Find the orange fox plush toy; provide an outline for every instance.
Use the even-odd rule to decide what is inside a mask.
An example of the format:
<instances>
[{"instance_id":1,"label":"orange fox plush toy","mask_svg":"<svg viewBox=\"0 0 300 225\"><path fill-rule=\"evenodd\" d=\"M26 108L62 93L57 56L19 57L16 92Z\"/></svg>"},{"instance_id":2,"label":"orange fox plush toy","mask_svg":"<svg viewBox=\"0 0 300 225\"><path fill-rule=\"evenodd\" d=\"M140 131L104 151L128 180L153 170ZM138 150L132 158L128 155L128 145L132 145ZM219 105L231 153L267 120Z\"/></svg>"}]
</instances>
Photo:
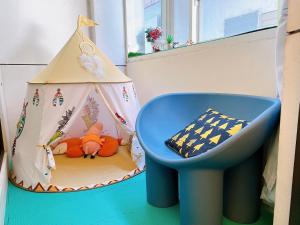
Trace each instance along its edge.
<instances>
[{"instance_id":1,"label":"orange fox plush toy","mask_svg":"<svg viewBox=\"0 0 300 225\"><path fill-rule=\"evenodd\" d=\"M69 157L72 158L81 157L83 154L83 152L81 148L81 139L79 138L67 138L69 139L65 139L56 144L57 145L52 146L53 150L53 154L57 155L58 154L66 154L68 158Z\"/></svg>"},{"instance_id":2,"label":"orange fox plush toy","mask_svg":"<svg viewBox=\"0 0 300 225\"><path fill-rule=\"evenodd\" d=\"M108 157L113 155L117 153L119 146L119 144L118 139L114 138L110 136L103 136L103 137L105 140L102 146L100 151L98 151L98 156L104 157Z\"/></svg>"},{"instance_id":3,"label":"orange fox plush toy","mask_svg":"<svg viewBox=\"0 0 300 225\"><path fill-rule=\"evenodd\" d=\"M85 135L85 136L82 137L82 147L84 154L84 158L85 158L89 155L91 155L91 159L94 159L97 153L98 153L102 146L105 140L105 139L100 137L101 132L103 128L103 126L101 123L97 122L95 124L91 126Z\"/></svg>"}]
</instances>

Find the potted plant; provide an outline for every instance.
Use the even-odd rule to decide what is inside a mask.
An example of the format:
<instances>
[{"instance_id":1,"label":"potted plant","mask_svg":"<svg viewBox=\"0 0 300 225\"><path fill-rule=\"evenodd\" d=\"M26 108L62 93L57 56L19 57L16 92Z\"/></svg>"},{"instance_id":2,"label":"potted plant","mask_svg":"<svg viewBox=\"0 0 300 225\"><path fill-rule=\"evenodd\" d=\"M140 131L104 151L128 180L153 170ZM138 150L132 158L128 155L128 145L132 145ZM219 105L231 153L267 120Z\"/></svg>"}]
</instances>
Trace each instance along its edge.
<instances>
[{"instance_id":1,"label":"potted plant","mask_svg":"<svg viewBox=\"0 0 300 225\"><path fill-rule=\"evenodd\" d=\"M167 43L167 48L170 49L174 48L173 43L174 39L172 35L167 35L166 41Z\"/></svg>"}]
</instances>

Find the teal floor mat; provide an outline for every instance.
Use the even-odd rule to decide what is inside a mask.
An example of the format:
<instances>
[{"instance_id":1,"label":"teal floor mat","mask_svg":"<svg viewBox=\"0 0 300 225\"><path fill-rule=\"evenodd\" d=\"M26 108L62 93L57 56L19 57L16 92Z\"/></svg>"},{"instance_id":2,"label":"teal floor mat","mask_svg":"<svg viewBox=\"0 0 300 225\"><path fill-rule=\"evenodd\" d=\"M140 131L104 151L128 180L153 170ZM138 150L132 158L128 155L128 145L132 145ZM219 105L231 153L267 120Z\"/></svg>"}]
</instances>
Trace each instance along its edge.
<instances>
[{"instance_id":1,"label":"teal floor mat","mask_svg":"<svg viewBox=\"0 0 300 225\"><path fill-rule=\"evenodd\" d=\"M173 207L161 209L150 206L146 201L145 173L120 183L105 187L92 190L69 193L33 193L18 188L9 183L6 213L5 225L179 225L179 209L178 205ZM272 225L272 215L264 210L261 219L254 225ZM224 219L224 225L239 225L228 220Z\"/></svg>"}]
</instances>

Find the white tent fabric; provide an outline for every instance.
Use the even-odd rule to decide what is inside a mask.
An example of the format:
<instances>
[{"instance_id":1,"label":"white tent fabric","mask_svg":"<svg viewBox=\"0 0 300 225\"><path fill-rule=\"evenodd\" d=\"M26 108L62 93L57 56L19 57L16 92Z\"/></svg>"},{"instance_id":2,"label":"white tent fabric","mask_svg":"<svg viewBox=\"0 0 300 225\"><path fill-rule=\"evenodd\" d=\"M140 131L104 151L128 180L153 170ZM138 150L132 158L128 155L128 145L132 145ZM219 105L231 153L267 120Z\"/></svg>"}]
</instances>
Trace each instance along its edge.
<instances>
[{"instance_id":1,"label":"white tent fabric","mask_svg":"<svg viewBox=\"0 0 300 225\"><path fill-rule=\"evenodd\" d=\"M16 150L13 159L13 169L16 176L24 182L23 186L35 186L39 183L44 186L49 186L51 177L51 170L54 169L52 151L48 151L43 146L47 147L51 140L58 130L62 132L61 136L51 142L52 143L56 142L62 138L81 137L88 128L88 124L87 119L93 119L103 124L104 129L102 134L124 139L129 140L130 136L134 134L134 129L135 119L139 109L139 105L132 82L117 84L50 84L45 85L29 84L27 94L25 101L26 106L26 112L25 125L22 134L17 140ZM142 170L144 166L144 152L134 137L131 151L133 160L136 162L138 168ZM111 109L123 119L121 119L113 115L108 109L101 96L97 91L97 87L103 90L105 96L107 96L107 102L111 105ZM58 91L62 94L62 102L54 104L54 97ZM71 115L66 121L65 126L59 128L62 123L62 118L69 111ZM34 104L32 100L37 90L39 94L39 104ZM86 115L87 107L95 109L94 115ZM126 126L127 130L121 128Z\"/></svg>"},{"instance_id":2,"label":"white tent fabric","mask_svg":"<svg viewBox=\"0 0 300 225\"><path fill-rule=\"evenodd\" d=\"M36 88L36 85L32 85L27 88L27 93L26 97L24 101L22 112L18 124L17 133L20 133L19 138L15 139L16 147L16 154L12 157L13 163L13 167L14 173L18 174L18 177L22 178L24 185L28 187L32 184L32 180L36 180L43 182L48 182L44 179L43 172L35 168L36 157L40 149L36 146L39 140L41 126L40 126L42 118L42 107L34 108L32 104L29 104L29 99L31 99ZM29 132L24 132L28 126L28 124L37 124L29 128L28 127ZM22 152L26 153L25 158L23 158L23 154L18 154L18 152ZM43 99L41 99L39 104L43 104ZM27 117L27 115L32 115L34 116Z\"/></svg>"},{"instance_id":3,"label":"white tent fabric","mask_svg":"<svg viewBox=\"0 0 300 225\"><path fill-rule=\"evenodd\" d=\"M123 112L126 117L125 122L126 120L126 125L130 132L134 133L135 129L135 122L138 112L139 111L132 109L139 109L140 105L137 100L133 102L129 99L137 99L135 88L133 82L127 82L129 83L115 84L116 85L102 84L101 86L103 90L104 97L108 100L109 105L111 105L114 112ZM137 137L134 135L132 136L131 151L132 160L133 159L137 165L139 169L143 168L145 164L144 152L138 141ZM122 89L122 98L120 94L119 94ZM120 104L124 101L125 99L125 104Z\"/></svg>"},{"instance_id":4,"label":"white tent fabric","mask_svg":"<svg viewBox=\"0 0 300 225\"><path fill-rule=\"evenodd\" d=\"M22 112L17 127L16 136L13 147L13 160L12 177L14 182L20 186L29 189L39 189L46 190L53 188L51 183L51 170L55 169L55 162L51 147L61 139L83 136L90 126L96 122L102 123L104 128L102 134L121 139L131 147L131 157L137 166L137 170L129 173L124 179L144 169L144 152L135 136L135 121L140 107L132 81L119 70L95 45L79 28L83 25L92 26L95 22L83 17L79 17L77 30L63 48L44 70L28 84L27 93L25 98ZM54 190L61 189L55 186Z\"/></svg>"}]
</instances>

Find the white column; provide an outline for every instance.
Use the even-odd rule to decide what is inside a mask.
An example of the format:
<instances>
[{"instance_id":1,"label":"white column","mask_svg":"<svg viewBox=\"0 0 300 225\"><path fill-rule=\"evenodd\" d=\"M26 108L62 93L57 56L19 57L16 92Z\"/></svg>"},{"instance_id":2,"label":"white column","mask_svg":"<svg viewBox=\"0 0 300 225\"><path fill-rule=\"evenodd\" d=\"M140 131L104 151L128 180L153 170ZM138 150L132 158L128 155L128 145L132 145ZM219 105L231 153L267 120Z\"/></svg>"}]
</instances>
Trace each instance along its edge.
<instances>
[{"instance_id":1,"label":"white column","mask_svg":"<svg viewBox=\"0 0 300 225\"><path fill-rule=\"evenodd\" d=\"M124 1L122 0L106 1L108 0L94 0L94 19L99 25L95 27L96 33L96 44L112 61L116 65L120 65L124 66L126 63L125 38L125 24L124 17L125 19L124 10Z\"/></svg>"},{"instance_id":2,"label":"white column","mask_svg":"<svg viewBox=\"0 0 300 225\"><path fill-rule=\"evenodd\" d=\"M274 219L274 225L289 225L291 195L293 178L294 162L296 143L299 106L300 102L300 63L300 33L298 32L300 28L300 17L299 12L300 2L297 0L288 0L288 17L287 32L291 33L287 35L284 56L283 79L281 122L280 127L279 148L278 159L277 182L276 197Z\"/></svg>"}]
</instances>

